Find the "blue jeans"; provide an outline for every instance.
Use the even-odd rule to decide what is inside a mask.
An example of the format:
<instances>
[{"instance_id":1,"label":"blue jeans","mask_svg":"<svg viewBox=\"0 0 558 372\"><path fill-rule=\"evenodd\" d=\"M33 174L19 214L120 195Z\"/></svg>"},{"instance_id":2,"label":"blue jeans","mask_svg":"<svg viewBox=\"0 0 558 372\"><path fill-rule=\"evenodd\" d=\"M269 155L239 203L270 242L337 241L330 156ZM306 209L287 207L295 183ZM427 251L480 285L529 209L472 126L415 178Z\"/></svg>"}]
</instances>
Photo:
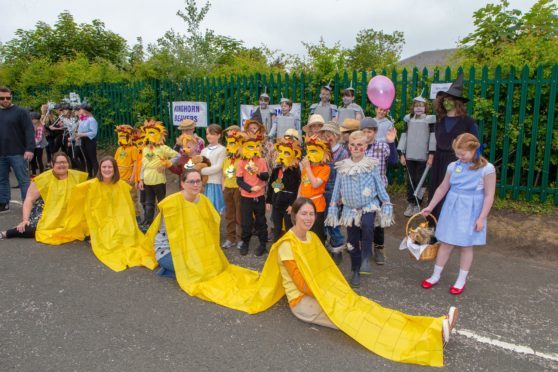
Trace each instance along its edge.
<instances>
[{"instance_id":1,"label":"blue jeans","mask_svg":"<svg viewBox=\"0 0 558 372\"><path fill-rule=\"evenodd\" d=\"M332 227L326 225L325 230L330 239L330 244L332 248L341 247L345 242L345 238L342 233L340 226ZM331 192L325 192L324 196L326 200L326 206L329 207L330 202L332 194L332 190ZM326 210L327 213L327 207Z\"/></svg>"},{"instance_id":2,"label":"blue jeans","mask_svg":"<svg viewBox=\"0 0 558 372\"><path fill-rule=\"evenodd\" d=\"M21 194L21 200L24 201L26 193L30 183L28 171L28 162L23 157L23 155L7 155L3 156L0 156L0 204L9 204L11 194L9 180L9 171L11 167L18 181Z\"/></svg>"},{"instance_id":3,"label":"blue jeans","mask_svg":"<svg viewBox=\"0 0 558 372\"><path fill-rule=\"evenodd\" d=\"M159 259L158 262L160 267L156 273L161 276L166 277L172 278L176 278L171 253L168 253Z\"/></svg>"}]
</instances>

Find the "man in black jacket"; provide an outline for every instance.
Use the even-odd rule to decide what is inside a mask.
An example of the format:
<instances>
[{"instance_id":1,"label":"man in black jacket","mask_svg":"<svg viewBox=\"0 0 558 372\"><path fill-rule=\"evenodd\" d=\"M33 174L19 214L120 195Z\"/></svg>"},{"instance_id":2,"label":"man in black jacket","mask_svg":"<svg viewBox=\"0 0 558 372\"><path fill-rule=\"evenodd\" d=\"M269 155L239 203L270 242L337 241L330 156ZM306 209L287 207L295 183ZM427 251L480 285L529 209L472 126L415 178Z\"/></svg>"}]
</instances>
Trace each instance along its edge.
<instances>
[{"instance_id":1,"label":"man in black jacket","mask_svg":"<svg viewBox=\"0 0 558 372\"><path fill-rule=\"evenodd\" d=\"M11 167L19 183L22 201L24 200L30 182L28 172L28 161L33 158L35 145L33 125L28 111L16 106L12 102L12 92L7 87L0 87L0 213L9 211L10 192L9 177L9 171Z\"/></svg>"}]
</instances>

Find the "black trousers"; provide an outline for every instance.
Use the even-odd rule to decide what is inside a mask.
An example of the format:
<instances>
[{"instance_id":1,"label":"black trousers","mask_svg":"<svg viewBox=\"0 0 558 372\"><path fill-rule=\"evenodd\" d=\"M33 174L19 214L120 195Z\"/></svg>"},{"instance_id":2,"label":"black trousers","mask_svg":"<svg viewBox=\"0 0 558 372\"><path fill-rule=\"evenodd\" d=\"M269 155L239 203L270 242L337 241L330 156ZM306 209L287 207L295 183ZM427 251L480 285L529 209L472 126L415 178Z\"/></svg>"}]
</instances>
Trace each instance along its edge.
<instances>
[{"instance_id":1,"label":"black trousers","mask_svg":"<svg viewBox=\"0 0 558 372\"><path fill-rule=\"evenodd\" d=\"M37 170L38 168L40 174L44 171L43 154L43 148L35 148L34 151L34 156L30 163L32 172L32 174L37 174Z\"/></svg>"},{"instance_id":2,"label":"black trousers","mask_svg":"<svg viewBox=\"0 0 558 372\"><path fill-rule=\"evenodd\" d=\"M313 232L318 236L324 246L325 244L326 239L325 226L325 212L316 212L316 218L311 230Z\"/></svg>"},{"instance_id":3,"label":"black trousers","mask_svg":"<svg viewBox=\"0 0 558 372\"><path fill-rule=\"evenodd\" d=\"M283 206L273 206L271 215L274 228L273 231L273 243L279 240L283 234L282 230L283 222L285 227L285 231L288 231L293 225L291 219L291 215L286 212L287 207Z\"/></svg>"},{"instance_id":4,"label":"black trousers","mask_svg":"<svg viewBox=\"0 0 558 372\"><path fill-rule=\"evenodd\" d=\"M81 137L81 145L85 159L87 167L87 171L91 179L97 174L98 168L98 163L96 149L96 142L97 144L96 138L92 140L87 137Z\"/></svg>"},{"instance_id":5,"label":"black trousers","mask_svg":"<svg viewBox=\"0 0 558 372\"><path fill-rule=\"evenodd\" d=\"M15 228L10 229L6 231L6 237L7 239L14 238L33 238L35 237L36 227L31 227L27 224L23 233L21 233Z\"/></svg>"},{"instance_id":6,"label":"black trousers","mask_svg":"<svg viewBox=\"0 0 558 372\"><path fill-rule=\"evenodd\" d=\"M416 202L413 189L409 180L409 175L412 181L412 186L416 189L419 182L426 167L426 161L407 160L406 165L408 173L407 176L407 199L408 203L415 204ZM423 199L418 199L419 206Z\"/></svg>"},{"instance_id":7,"label":"black trousers","mask_svg":"<svg viewBox=\"0 0 558 372\"><path fill-rule=\"evenodd\" d=\"M256 198L241 197L240 201L241 223L241 239L244 244L248 245L251 237L254 226L259 240L261 246L267 244L267 222L265 214L265 197L261 196ZM280 225L275 227L275 230L280 229Z\"/></svg>"},{"instance_id":8,"label":"black trousers","mask_svg":"<svg viewBox=\"0 0 558 372\"><path fill-rule=\"evenodd\" d=\"M158 202L162 201L166 195L166 184L162 183L163 184L149 185L144 185L145 197L145 209L144 224L150 225L154 219L155 205L155 199Z\"/></svg>"},{"instance_id":9,"label":"black trousers","mask_svg":"<svg viewBox=\"0 0 558 372\"><path fill-rule=\"evenodd\" d=\"M377 226L375 227L374 228L374 232L373 236L374 246L375 249L383 249L384 247L384 228L380 227L381 226Z\"/></svg>"}]
</instances>

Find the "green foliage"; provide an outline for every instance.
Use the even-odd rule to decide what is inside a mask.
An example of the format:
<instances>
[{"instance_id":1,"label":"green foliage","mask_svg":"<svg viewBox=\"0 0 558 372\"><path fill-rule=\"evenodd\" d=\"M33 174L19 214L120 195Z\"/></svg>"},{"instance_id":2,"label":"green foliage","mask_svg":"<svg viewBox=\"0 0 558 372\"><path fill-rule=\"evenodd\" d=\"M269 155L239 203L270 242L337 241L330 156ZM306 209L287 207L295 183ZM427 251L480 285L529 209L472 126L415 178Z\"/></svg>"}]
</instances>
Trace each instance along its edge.
<instances>
[{"instance_id":1,"label":"green foliage","mask_svg":"<svg viewBox=\"0 0 558 372\"><path fill-rule=\"evenodd\" d=\"M391 34L387 34L382 31L376 31L372 29L366 29L359 31L356 37L356 46L348 52L348 68L355 70L361 70L368 71L381 68L389 68L395 65L399 59L401 54L402 48L405 43L403 32L395 31Z\"/></svg>"},{"instance_id":2,"label":"green foliage","mask_svg":"<svg viewBox=\"0 0 558 372\"><path fill-rule=\"evenodd\" d=\"M558 7L553 0L540 0L525 14L516 9L509 9L509 2L505 0L500 0L498 4L489 4L473 13L475 30L460 41L458 45L460 49L457 54L457 58L461 59L465 65L485 64L491 66L501 65L505 66L522 64L551 66L558 62Z\"/></svg>"},{"instance_id":3,"label":"green foliage","mask_svg":"<svg viewBox=\"0 0 558 372\"><path fill-rule=\"evenodd\" d=\"M332 80L336 73L342 72L346 67L348 52L346 49L342 48L340 42L336 42L332 47L328 47L322 37L320 40L317 44L302 42L307 51L308 57L306 61L298 61L297 65L293 66L292 72L298 72L313 73L321 77L325 81Z\"/></svg>"},{"instance_id":4,"label":"green foliage","mask_svg":"<svg viewBox=\"0 0 558 372\"><path fill-rule=\"evenodd\" d=\"M127 50L126 41L120 36L105 29L104 23L99 20L94 20L89 24L78 25L71 14L65 10L58 17L58 21L53 27L43 22L38 22L34 30L17 29L15 38L4 44L0 50L0 61L7 63L12 63L20 61L31 61L37 59L45 60L55 63L67 59L72 59L81 53L90 61L97 59L106 60L119 67L123 66Z\"/></svg>"}]
</instances>

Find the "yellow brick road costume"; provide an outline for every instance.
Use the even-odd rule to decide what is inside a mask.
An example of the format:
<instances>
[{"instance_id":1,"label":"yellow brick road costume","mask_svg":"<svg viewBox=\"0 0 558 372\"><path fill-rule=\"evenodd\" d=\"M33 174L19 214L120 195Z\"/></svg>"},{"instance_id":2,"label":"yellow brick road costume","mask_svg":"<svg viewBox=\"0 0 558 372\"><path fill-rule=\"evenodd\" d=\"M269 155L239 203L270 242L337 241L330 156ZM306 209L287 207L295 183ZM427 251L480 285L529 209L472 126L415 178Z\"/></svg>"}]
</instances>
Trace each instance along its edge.
<instances>
[{"instance_id":1,"label":"yellow brick road costume","mask_svg":"<svg viewBox=\"0 0 558 372\"><path fill-rule=\"evenodd\" d=\"M413 316L389 309L355 293L351 288L315 234L311 233L311 244L304 249L290 230L272 247L261 274L229 263L219 246L219 216L207 198L200 194L198 203L187 202L179 192L159 202L160 213L147 233L146 249L153 249L154 238L158 230L162 214L165 220L176 277L181 288L190 295L230 308L252 314L267 310L285 294L277 256L277 249L285 240L290 243L296 263L320 306L335 325L366 348L383 357L400 362L443 367L442 318Z\"/></svg>"},{"instance_id":2,"label":"yellow brick road costume","mask_svg":"<svg viewBox=\"0 0 558 372\"><path fill-rule=\"evenodd\" d=\"M38 223L35 236L37 241L46 244L57 245L69 242L75 240L65 229L66 221L66 213L71 192L78 184L87 180L88 175L87 173L69 169L67 178L62 180L58 179L52 171L44 172L33 179L41 196L44 201L44 207L42 215Z\"/></svg>"},{"instance_id":3,"label":"yellow brick road costume","mask_svg":"<svg viewBox=\"0 0 558 372\"><path fill-rule=\"evenodd\" d=\"M153 249L145 249L145 237L139 229L136 221L134 208L130 194L130 186L125 182L120 180L115 183L107 184L97 179L92 179L77 186L70 200L70 206L74 206L69 211L67 229L76 240L83 240L86 234L91 236L91 245L94 254L101 262L116 272L124 270L129 267L142 266L153 270L157 265L154 255Z\"/></svg>"}]
</instances>

